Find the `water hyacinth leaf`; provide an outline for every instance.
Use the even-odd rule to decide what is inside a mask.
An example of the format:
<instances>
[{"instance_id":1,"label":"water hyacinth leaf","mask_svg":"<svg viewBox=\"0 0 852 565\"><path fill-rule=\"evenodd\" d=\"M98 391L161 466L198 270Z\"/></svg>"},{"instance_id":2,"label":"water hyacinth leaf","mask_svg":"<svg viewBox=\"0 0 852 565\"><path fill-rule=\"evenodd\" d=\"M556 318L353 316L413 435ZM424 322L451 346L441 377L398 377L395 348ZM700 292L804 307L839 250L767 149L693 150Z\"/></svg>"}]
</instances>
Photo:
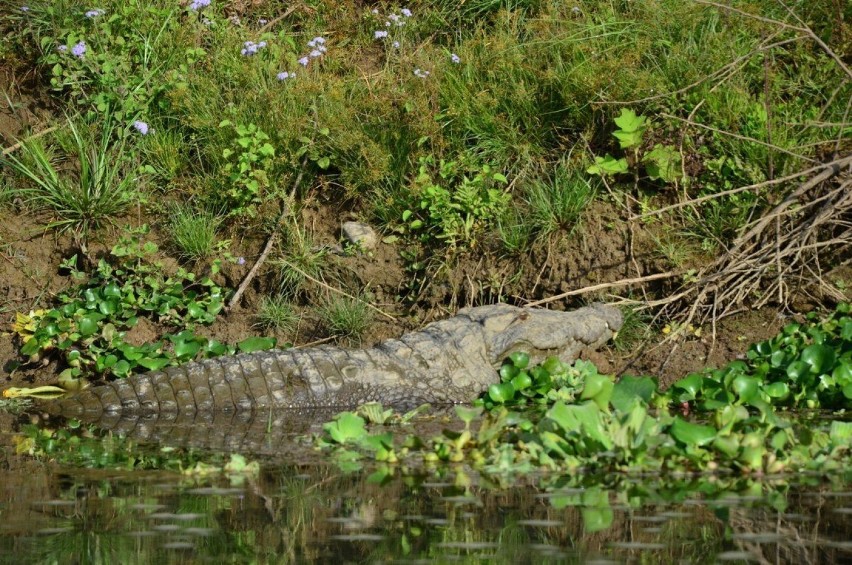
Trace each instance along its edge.
<instances>
[{"instance_id":1,"label":"water hyacinth leaf","mask_svg":"<svg viewBox=\"0 0 852 565\"><path fill-rule=\"evenodd\" d=\"M597 441L607 449L612 448L612 439L604 433L600 409L595 402L586 402L582 404L568 405L560 401L555 403L548 411L545 416L553 421L567 433L578 433Z\"/></svg>"},{"instance_id":2,"label":"water hyacinth leaf","mask_svg":"<svg viewBox=\"0 0 852 565\"><path fill-rule=\"evenodd\" d=\"M835 363L835 356L834 349L825 345L815 344L804 349L799 359L810 367L810 372L814 374L821 374L828 371Z\"/></svg>"},{"instance_id":3,"label":"water hyacinth leaf","mask_svg":"<svg viewBox=\"0 0 852 565\"><path fill-rule=\"evenodd\" d=\"M731 458L733 458L737 456L739 452L740 444L736 437L729 436L724 437L716 437L712 443L712 447L717 451L722 453Z\"/></svg>"},{"instance_id":4,"label":"water hyacinth leaf","mask_svg":"<svg viewBox=\"0 0 852 565\"><path fill-rule=\"evenodd\" d=\"M97 332L98 328L98 319L93 313L82 317L77 324L77 328L80 334L85 337L90 336Z\"/></svg>"},{"instance_id":5,"label":"water hyacinth leaf","mask_svg":"<svg viewBox=\"0 0 852 565\"><path fill-rule=\"evenodd\" d=\"M653 395L657 389L657 385L654 379L647 377L624 376L615 384L610 401L615 409L621 412L627 412L632 406L634 399L638 398L646 405L650 404Z\"/></svg>"},{"instance_id":6,"label":"water hyacinth leaf","mask_svg":"<svg viewBox=\"0 0 852 565\"><path fill-rule=\"evenodd\" d=\"M678 391L683 391L677 396L677 400L681 402L693 400L697 397L702 388L704 381L704 377L698 373L693 373L678 381L672 385L672 388Z\"/></svg>"},{"instance_id":7,"label":"water hyacinth leaf","mask_svg":"<svg viewBox=\"0 0 852 565\"><path fill-rule=\"evenodd\" d=\"M602 410L606 408L613 393L614 385L610 377L604 375L600 375L595 373L586 376L584 389L580 398L584 400L594 400Z\"/></svg>"},{"instance_id":8,"label":"water hyacinth leaf","mask_svg":"<svg viewBox=\"0 0 852 565\"><path fill-rule=\"evenodd\" d=\"M503 383L497 384L495 383L490 386L488 390L488 396L494 403L502 404L513 399L515 394L515 389L511 383Z\"/></svg>"},{"instance_id":9,"label":"water hyacinth leaf","mask_svg":"<svg viewBox=\"0 0 852 565\"><path fill-rule=\"evenodd\" d=\"M714 440L717 435L717 431L714 427L707 425L696 424L688 422L677 416L669 430L670 434L678 441L689 446L703 446L708 444Z\"/></svg>"},{"instance_id":10,"label":"water hyacinth leaf","mask_svg":"<svg viewBox=\"0 0 852 565\"><path fill-rule=\"evenodd\" d=\"M840 446L840 445L848 447L852 445L852 422L845 422L834 420L836 421L832 421L831 427L829 431L829 437L834 444Z\"/></svg>"},{"instance_id":11,"label":"water hyacinth leaf","mask_svg":"<svg viewBox=\"0 0 852 565\"><path fill-rule=\"evenodd\" d=\"M483 407L468 407L459 405L455 407L455 411L458 417L466 424L470 424L474 420L481 415L483 411Z\"/></svg>"},{"instance_id":12,"label":"water hyacinth leaf","mask_svg":"<svg viewBox=\"0 0 852 565\"><path fill-rule=\"evenodd\" d=\"M528 366L530 361L530 357L528 353L524 352L515 352L510 354L509 358L513 365L519 369L524 369Z\"/></svg>"},{"instance_id":13,"label":"water hyacinth leaf","mask_svg":"<svg viewBox=\"0 0 852 565\"><path fill-rule=\"evenodd\" d=\"M522 391L529 388L532 384L532 379L527 372L522 372L514 377L510 382L513 387L516 391Z\"/></svg>"},{"instance_id":14,"label":"water hyacinth leaf","mask_svg":"<svg viewBox=\"0 0 852 565\"><path fill-rule=\"evenodd\" d=\"M849 384L844 387L842 391L844 396L848 399L852 401L852 384Z\"/></svg>"},{"instance_id":15,"label":"water hyacinth leaf","mask_svg":"<svg viewBox=\"0 0 852 565\"><path fill-rule=\"evenodd\" d=\"M193 340L191 341L178 340L174 345L174 350L175 356L179 359L193 359L201 348L201 343Z\"/></svg>"},{"instance_id":16,"label":"water hyacinth leaf","mask_svg":"<svg viewBox=\"0 0 852 565\"><path fill-rule=\"evenodd\" d=\"M166 358L157 358L143 357L136 361L138 365L150 371L154 371L159 370L168 365L169 365L170 361Z\"/></svg>"},{"instance_id":17,"label":"water hyacinth leaf","mask_svg":"<svg viewBox=\"0 0 852 565\"><path fill-rule=\"evenodd\" d=\"M237 346L240 351L244 353L249 353L273 348L276 344L276 339L267 337L250 337L238 343Z\"/></svg>"},{"instance_id":18,"label":"water hyacinth leaf","mask_svg":"<svg viewBox=\"0 0 852 565\"><path fill-rule=\"evenodd\" d=\"M787 369L787 375L790 380L797 382L803 377L810 372L810 366L801 360L797 360L790 364Z\"/></svg>"},{"instance_id":19,"label":"water hyacinth leaf","mask_svg":"<svg viewBox=\"0 0 852 565\"><path fill-rule=\"evenodd\" d=\"M516 376L520 373L520 369L516 365L506 363L501 366L499 373L501 377L501 382L509 382Z\"/></svg>"},{"instance_id":20,"label":"water hyacinth leaf","mask_svg":"<svg viewBox=\"0 0 852 565\"><path fill-rule=\"evenodd\" d=\"M732 389L738 396L742 402L750 403L758 398L759 387L760 381L756 378L739 375L733 381L731 385Z\"/></svg>"},{"instance_id":21,"label":"water hyacinth leaf","mask_svg":"<svg viewBox=\"0 0 852 565\"><path fill-rule=\"evenodd\" d=\"M365 424L365 420L359 416L349 411L346 411L339 414L334 421L324 424L322 429L336 442L342 444L350 440L359 440L366 435Z\"/></svg>"},{"instance_id":22,"label":"water hyacinth leaf","mask_svg":"<svg viewBox=\"0 0 852 565\"><path fill-rule=\"evenodd\" d=\"M585 507L581 509L585 533L592 533L608 529L612 525L614 518L614 513L611 507Z\"/></svg>"},{"instance_id":23,"label":"water hyacinth leaf","mask_svg":"<svg viewBox=\"0 0 852 565\"><path fill-rule=\"evenodd\" d=\"M762 390L773 399L783 401L790 395L790 389L787 383L778 381L764 386Z\"/></svg>"}]
</instances>

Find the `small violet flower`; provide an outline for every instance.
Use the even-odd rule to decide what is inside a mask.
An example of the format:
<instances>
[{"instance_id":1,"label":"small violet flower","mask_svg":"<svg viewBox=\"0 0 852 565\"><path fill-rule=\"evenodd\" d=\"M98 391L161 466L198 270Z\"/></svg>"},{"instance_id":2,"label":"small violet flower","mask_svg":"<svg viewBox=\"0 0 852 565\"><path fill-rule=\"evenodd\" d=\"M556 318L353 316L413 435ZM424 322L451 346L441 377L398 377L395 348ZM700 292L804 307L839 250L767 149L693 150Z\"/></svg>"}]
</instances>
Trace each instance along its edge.
<instances>
[{"instance_id":1,"label":"small violet flower","mask_svg":"<svg viewBox=\"0 0 852 565\"><path fill-rule=\"evenodd\" d=\"M317 49L313 49L309 54L309 57L314 58L322 56L323 52Z\"/></svg>"},{"instance_id":2,"label":"small violet flower","mask_svg":"<svg viewBox=\"0 0 852 565\"><path fill-rule=\"evenodd\" d=\"M399 49L400 47L400 42L398 41L394 41L392 44L392 45L395 49Z\"/></svg>"},{"instance_id":3,"label":"small violet flower","mask_svg":"<svg viewBox=\"0 0 852 565\"><path fill-rule=\"evenodd\" d=\"M106 12L102 9L98 8L97 9L93 9L88 11L84 14L86 18L92 19L103 15Z\"/></svg>"},{"instance_id":4,"label":"small violet flower","mask_svg":"<svg viewBox=\"0 0 852 565\"><path fill-rule=\"evenodd\" d=\"M299 59L298 60L297 62L301 65L305 67L307 66L309 62L309 58L307 57L303 57Z\"/></svg>"},{"instance_id":5,"label":"small violet flower","mask_svg":"<svg viewBox=\"0 0 852 565\"><path fill-rule=\"evenodd\" d=\"M430 75L430 71L424 71L418 68L414 70L414 75L418 77L419 78L426 78Z\"/></svg>"},{"instance_id":6,"label":"small violet flower","mask_svg":"<svg viewBox=\"0 0 852 565\"><path fill-rule=\"evenodd\" d=\"M258 24L262 26L267 24L269 20L265 19L262 18L258 20Z\"/></svg>"},{"instance_id":7,"label":"small violet flower","mask_svg":"<svg viewBox=\"0 0 852 565\"><path fill-rule=\"evenodd\" d=\"M388 35L388 31L384 30L378 30L374 32L374 38L377 39L382 39L387 37Z\"/></svg>"},{"instance_id":8,"label":"small violet flower","mask_svg":"<svg viewBox=\"0 0 852 565\"><path fill-rule=\"evenodd\" d=\"M456 64L460 63L460 58L457 54L453 53L452 53L450 58L452 63Z\"/></svg>"},{"instance_id":9,"label":"small violet flower","mask_svg":"<svg viewBox=\"0 0 852 565\"><path fill-rule=\"evenodd\" d=\"M144 136L149 133L149 126L145 121L137 120L133 122L133 126L140 134Z\"/></svg>"},{"instance_id":10,"label":"small violet flower","mask_svg":"<svg viewBox=\"0 0 852 565\"><path fill-rule=\"evenodd\" d=\"M400 10L402 11L401 12L404 17L408 18L412 16L412 13L410 9L404 8Z\"/></svg>"},{"instance_id":11,"label":"small violet flower","mask_svg":"<svg viewBox=\"0 0 852 565\"><path fill-rule=\"evenodd\" d=\"M67 51L68 49L67 45L63 45L56 46L56 50L61 53L63 53Z\"/></svg>"},{"instance_id":12,"label":"small violet flower","mask_svg":"<svg viewBox=\"0 0 852 565\"><path fill-rule=\"evenodd\" d=\"M193 11L197 11L209 6L212 0L193 0L189 5L189 9Z\"/></svg>"},{"instance_id":13,"label":"small violet flower","mask_svg":"<svg viewBox=\"0 0 852 565\"><path fill-rule=\"evenodd\" d=\"M315 37L307 43L307 46L311 48L316 48L314 47L322 46L326 41L323 37L319 36L318 36L316 37Z\"/></svg>"},{"instance_id":14,"label":"small violet flower","mask_svg":"<svg viewBox=\"0 0 852 565\"><path fill-rule=\"evenodd\" d=\"M81 40L71 48L71 53L79 59L83 59L87 50L87 47L85 41Z\"/></svg>"},{"instance_id":15,"label":"small violet flower","mask_svg":"<svg viewBox=\"0 0 852 565\"><path fill-rule=\"evenodd\" d=\"M20 11L23 12L27 12L30 10L29 6L25 5L24 5L20 7Z\"/></svg>"},{"instance_id":16,"label":"small violet flower","mask_svg":"<svg viewBox=\"0 0 852 565\"><path fill-rule=\"evenodd\" d=\"M244 43L244 47L241 51L242 56L251 56L257 53L261 49L267 46L267 41L262 41L258 43L255 43L251 41L247 41Z\"/></svg>"},{"instance_id":17,"label":"small violet flower","mask_svg":"<svg viewBox=\"0 0 852 565\"><path fill-rule=\"evenodd\" d=\"M243 265L246 263L246 259L242 256L240 256L237 260L237 264L239 265Z\"/></svg>"},{"instance_id":18,"label":"small violet flower","mask_svg":"<svg viewBox=\"0 0 852 565\"><path fill-rule=\"evenodd\" d=\"M276 77L279 81L283 81L288 79L292 79L296 77L296 73L294 72L290 73L290 72L285 71L277 74Z\"/></svg>"}]
</instances>

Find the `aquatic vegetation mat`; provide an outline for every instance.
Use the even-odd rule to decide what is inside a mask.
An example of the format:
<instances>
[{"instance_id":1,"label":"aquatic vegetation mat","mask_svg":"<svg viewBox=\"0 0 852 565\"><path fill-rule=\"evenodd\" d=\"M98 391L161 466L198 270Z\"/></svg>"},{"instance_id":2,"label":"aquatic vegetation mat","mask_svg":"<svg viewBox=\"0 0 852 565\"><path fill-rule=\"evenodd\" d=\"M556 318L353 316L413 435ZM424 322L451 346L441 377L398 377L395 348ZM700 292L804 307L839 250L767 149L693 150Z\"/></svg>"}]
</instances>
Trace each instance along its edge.
<instances>
[{"instance_id":1,"label":"aquatic vegetation mat","mask_svg":"<svg viewBox=\"0 0 852 565\"><path fill-rule=\"evenodd\" d=\"M581 360L569 365L553 357L532 368L525 353L512 354L500 370L501 382L490 387L473 407L455 407L463 426L432 438L395 434L389 423L404 423L411 415L398 416L374 403L337 416L315 440L318 446L330 450L344 468L357 469L363 457L393 463L417 456L427 463L464 462L489 475L511 474L538 471L599 473L608 471L685 473L730 472L769 474L809 471L829 472L844 469L852 457L852 423L845 414L852 406L852 317L847 303L820 322L814 314L806 324L791 323L777 337L750 347L746 360L732 362L725 368L690 374L662 393L653 378L626 376L617 381L610 375L600 375L593 364ZM780 411L784 408L824 411L794 415Z\"/></svg>"}]
</instances>

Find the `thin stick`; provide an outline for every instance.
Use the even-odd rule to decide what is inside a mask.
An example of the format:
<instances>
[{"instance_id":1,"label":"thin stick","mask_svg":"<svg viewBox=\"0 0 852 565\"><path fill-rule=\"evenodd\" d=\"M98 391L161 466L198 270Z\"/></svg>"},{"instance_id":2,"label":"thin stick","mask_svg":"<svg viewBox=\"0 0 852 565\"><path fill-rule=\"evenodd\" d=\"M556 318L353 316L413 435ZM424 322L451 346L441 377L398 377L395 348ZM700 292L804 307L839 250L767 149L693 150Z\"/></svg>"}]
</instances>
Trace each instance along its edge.
<instances>
[{"instance_id":1,"label":"thin stick","mask_svg":"<svg viewBox=\"0 0 852 565\"><path fill-rule=\"evenodd\" d=\"M582 288L570 291L535 301L529 302L523 307L531 307L556 301L571 296L578 295L605 289L639 283L643 283L662 279L671 278L682 274L682 271L670 271L663 273L659 273L652 275L621 280L609 283L603 283Z\"/></svg>"},{"instance_id":2,"label":"thin stick","mask_svg":"<svg viewBox=\"0 0 852 565\"><path fill-rule=\"evenodd\" d=\"M9 147L4 149L0 155L5 156L15 151L21 147L28 142L43 136L54 131L61 126L57 125L56 126L52 126L38 132L30 136L23 140L17 142Z\"/></svg>"},{"instance_id":3,"label":"thin stick","mask_svg":"<svg viewBox=\"0 0 852 565\"><path fill-rule=\"evenodd\" d=\"M851 79L852 77L852 71L847 67L839 56L826 44L822 40L811 28L804 24L804 27L793 25L786 22L752 14L728 5L708 0L695 0L697 3L707 5L734 12L749 18L805 33L815 41L838 65ZM790 8L781 3L797 20L801 21Z\"/></svg>"},{"instance_id":4,"label":"thin stick","mask_svg":"<svg viewBox=\"0 0 852 565\"><path fill-rule=\"evenodd\" d=\"M678 120L693 126L698 127L717 133L764 146L769 148L792 156L812 163L818 163L817 159L813 159L773 144L762 141L751 137L745 136L710 126L663 112L658 115L672 119Z\"/></svg>"},{"instance_id":5,"label":"thin stick","mask_svg":"<svg viewBox=\"0 0 852 565\"><path fill-rule=\"evenodd\" d=\"M669 211L738 193L783 183L811 173L821 171L827 168L836 166L841 169L848 165L852 165L852 155L849 155L784 177L780 177L775 179L724 191L678 203L638 215L630 219L638 219L660 215Z\"/></svg>"},{"instance_id":6,"label":"thin stick","mask_svg":"<svg viewBox=\"0 0 852 565\"><path fill-rule=\"evenodd\" d=\"M274 228L266 243L262 252L252 267L243 280L228 304L226 310L227 311L233 308L238 302L250 283L256 275L260 268L266 260L277 240L280 225L286 215L289 214L290 208L287 201L285 201L280 214L276 221ZM302 180L307 160L307 154L302 161L300 169L292 187L289 200L293 200L297 188Z\"/></svg>"}]
</instances>

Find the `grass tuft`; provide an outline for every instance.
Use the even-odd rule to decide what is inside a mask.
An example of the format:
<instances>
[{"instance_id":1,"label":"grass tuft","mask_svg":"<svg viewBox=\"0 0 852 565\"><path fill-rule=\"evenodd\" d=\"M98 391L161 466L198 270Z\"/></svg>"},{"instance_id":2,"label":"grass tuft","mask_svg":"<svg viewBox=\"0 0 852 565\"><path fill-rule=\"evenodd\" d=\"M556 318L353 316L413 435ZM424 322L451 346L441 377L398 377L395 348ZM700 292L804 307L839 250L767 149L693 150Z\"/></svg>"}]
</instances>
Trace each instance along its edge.
<instances>
[{"instance_id":1,"label":"grass tuft","mask_svg":"<svg viewBox=\"0 0 852 565\"><path fill-rule=\"evenodd\" d=\"M171 243L181 259L186 261L197 262L208 258L213 255L216 249L217 231L222 222L222 218L206 208L198 208L189 203L175 203L170 208L167 226Z\"/></svg>"},{"instance_id":2,"label":"grass tuft","mask_svg":"<svg viewBox=\"0 0 852 565\"><path fill-rule=\"evenodd\" d=\"M296 328L299 318L288 299L284 296L278 295L276 296L264 296L261 301L260 309L257 315L257 321L256 325L261 328L291 334Z\"/></svg>"},{"instance_id":3,"label":"grass tuft","mask_svg":"<svg viewBox=\"0 0 852 565\"><path fill-rule=\"evenodd\" d=\"M373 322L373 315L365 300L336 295L324 300L317 309L322 323L330 335L341 337L356 344L360 343L361 338Z\"/></svg>"}]
</instances>

